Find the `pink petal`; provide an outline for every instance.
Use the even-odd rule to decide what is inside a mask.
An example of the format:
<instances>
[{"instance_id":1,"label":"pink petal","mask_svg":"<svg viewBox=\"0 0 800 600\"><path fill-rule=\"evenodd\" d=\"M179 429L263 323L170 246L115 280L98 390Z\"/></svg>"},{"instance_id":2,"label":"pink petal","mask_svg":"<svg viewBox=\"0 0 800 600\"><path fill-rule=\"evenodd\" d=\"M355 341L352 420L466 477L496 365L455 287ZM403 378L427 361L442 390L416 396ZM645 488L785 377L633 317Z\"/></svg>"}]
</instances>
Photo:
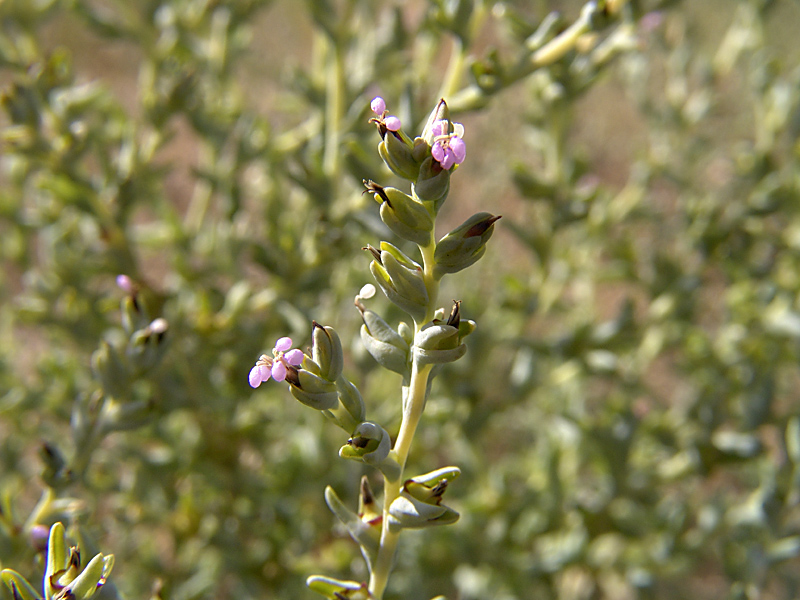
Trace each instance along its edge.
<instances>
[{"instance_id":1,"label":"pink petal","mask_svg":"<svg viewBox=\"0 0 800 600\"><path fill-rule=\"evenodd\" d=\"M260 366L256 365L251 369L249 373L248 378L249 383L252 388L258 388L262 381L262 377L260 371Z\"/></svg>"},{"instance_id":2,"label":"pink petal","mask_svg":"<svg viewBox=\"0 0 800 600\"><path fill-rule=\"evenodd\" d=\"M290 349L292 345L292 340L288 337L283 337L275 342L274 350L280 352L284 352Z\"/></svg>"},{"instance_id":3,"label":"pink petal","mask_svg":"<svg viewBox=\"0 0 800 600\"><path fill-rule=\"evenodd\" d=\"M384 99L379 96L372 100L370 105L371 109L376 115L381 116L386 109L386 105Z\"/></svg>"},{"instance_id":4,"label":"pink petal","mask_svg":"<svg viewBox=\"0 0 800 600\"><path fill-rule=\"evenodd\" d=\"M443 169L448 170L455 164L455 158L453 152L448 148L443 159L444 160L439 161Z\"/></svg>"},{"instance_id":5,"label":"pink petal","mask_svg":"<svg viewBox=\"0 0 800 600\"><path fill-rule=\"evenodd\" d=\"M431 130L434 137L445 135L449 132L448 122L445 120L437 120L434 124Z\"/></svg>"},{"instance_id":6,"label":"pink petal","mask_svg":"<svg viewBox=\"0 0 800 600\"><path fill-rule=\"evenodd\" d=\"M132 294L135 290L135 286L132 279L127 275L121 274L116 277L116 283L119 288L123 291L128 294Z\"/></svg>"},{"instance_id":7,"label":"pink petal","mask_svg":"<svg viewBox=\"0 0 800 600\"><path fill-rule=\"evenodd\" d=\"M402 126L401 122L399 118L395 116L390 116L384 119L384 124L389 131L398 131Z\"/></svg>"},{"instance_id":8,"label":"pink petal","mask_svg":"<svg viewBox=\"0 0 800 600\"><path fill-rule=\"evenodd\" d=\"M279 382L284 381L287 373L287 369L285 365L282 361L278 360L273 363L271 374L273 379Z\"/></svg>"},{"instance_id":9,"label":"pink petal","mask_svg":"<svg viewBox=\"0 0 800 600\"><path fill-rule=\"evenodd\" d=\"M292 349L284 354L284 357L290 365L295 366L300 366L304 359L304 353L299 349Z\"/></svg>"},{"instance_id":10,"label":"pink petal","mask_svg":"<svg viewBox=\"0 0 800 600\"><path fill-rule=\"evenodd\" d=\"M455 158L455 162L459 164L465 160L466 154L466 145L464 141L459 137L454 136L450 140L449 147L452 151Z\"/></svg>"},{"instance_id":11,"label":"pink petal","mask_svg":"<svg viewBox=\"0 0 800 600\"><path fill-rule=\"evenodd\" d=\"M431 150L432 156L437 162L441 162L445 156L445 151L443 146L441 142L435 142Z\"/></svg>"}]
</instances>

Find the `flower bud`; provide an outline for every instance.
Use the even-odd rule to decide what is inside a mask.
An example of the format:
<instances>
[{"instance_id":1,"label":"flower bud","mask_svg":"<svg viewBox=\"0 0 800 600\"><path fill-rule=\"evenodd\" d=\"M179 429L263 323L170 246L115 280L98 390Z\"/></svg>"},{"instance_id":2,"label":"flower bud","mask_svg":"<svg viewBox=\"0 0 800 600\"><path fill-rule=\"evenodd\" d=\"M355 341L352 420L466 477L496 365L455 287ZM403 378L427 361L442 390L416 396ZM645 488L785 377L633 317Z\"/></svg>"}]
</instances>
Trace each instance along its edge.
<instances>
[{"instance_id":1,"label":"flower bud","mask_svg":"<svg viewBox=\"0 0 800 600\"><path fill-rule=\"evenodd\" d=\"M409 344L377 314L367 309L361 311L364 323L361 328L361 338L364 345L372 357L383 367L405 376L409 370Z\"/></svg>"},{"instance_id":2,"label":"flower bud","mask_svg":"<svg viewBox=\"0 0 800 600\"><path fill-rule=\"evenodd\" d=\"M35 524L30 528L29 537L31 545L37 553L46 551L49 537L49 530L45 525L39 524Z\"/></svg>"},{"instance_id":3,"label":"flower bud","mask_svg":"<svg viewBox=\"0 0 800 600\"><path fill-rule=\"evenodd\" d=\"M327 326L323 327L313 320L312 325L312 357L314 361L320 368L320 375L325 379L332 382L337 380L341 374L343 367L343 352L341 343L338 335L333 328Z\"/></svg>"},{"instance_id":4,"label":"flower bud","mask_svg":"<svg viewBox=\"0 0 800 600\"><path fill-rule=\"evenodd\" d=\"M376 259L371 263L370 269L378 285L390 301L409 314L417 321L424 319L428 302L428 295L422 274L422 268L392 245L381 241L381 250L379 254L373 247L368 247Z\"/></svg>"},{"instance_id":5,"label":"flower bud","mask_svg":"<svg viewBox=\"0 0 800 600\"><path fill-rule=\"evenodd\" d=\"M461 472L459 468L454 466L450 466L440 468L422 475L415 476L409 479L405 482L406 484L413 483L422 485L431 488L435 487L443 481L451 481L460 476Z\"/></svg>"},{"instance_id":6,"label":"flower bud","mask_svg":"<svg viewBox=\"0 0 800 600\"><path fill-rule=\"evenodd\" d=\"M368 477L364 475L361 480L360 486L359 505L358 517L364 522L373 527L380 525L382 518L382 507L377 501L369 483Z\"/></svg>"},{"instance_id":7,"label":"flower bud","mask_svg":"<svg viewBox=\"0 0 800 600\"><path fill-rule=\"evenodd\" d=\"M450 114L449 109L444 99L440 99L434 109L430 114L422 133L421 136L424 139L428 146L432 146L435 139L435 124L441 120L450 121Z\"/></svg>"},{"instance_id":8,"label":"flower bud","mask_svg":"<svg viewBox=\"0 0 800 600\"><path fill-rule=\"evenodd\" d=\"M67 547L65 530L61 523L55 523L50 530L44 580L44 592L46 598L74 598L78 600L89 600L104 584L113 567L114 561L113 555L105 556L99 553L80 572L80 556L76 549Z\"/></svg>"},{"instance_id":9,"label":"flower bud","mask_svg":"<svg viewBox=\"0 0 800 600\"><path fill-rule=\"evenodd\" d=\"M146 326L134 332L131 336L127 351L127 355L134 369L144 370L153 368L164 356L167 346L164 342L169 326L167 320L163 318L156 318Z\"/></svg>"},{"instance_id":10,"label":"flower bud","mask_svg":"<svg viewBox=\"0 0 800 600\"><path fill-rule=\"evenodd\" d=\"M448 363L456 361L465 355L467 349L465 343L450 349L435 350L414 347L413 354L415 363L419 365Z\"/></svg>"},{"instance_id":11,"label":"flower bud","mask_svg":"<svg viewBox=\"0 0 800 600\"><path fill-rule=\"evenodd\" d=\"M446 467L427 474L409 479L404 484L400 495L392 503L389 508L389 524L390 530L397 531L404 528L419 528L431 526L449 524L457 521L459 517L458 513L448 507L441 504L442 496L449 482L460 474L460 470L455 467Z\"/></svg>"},{"instance_id":12,"label":"flower bud","mask_svg":"<svg viewBox=\"0 0 800 600\"><path fill-rule=\"evenodd\" d=\"M339 403L339 397L334 384L313 373L308 368L319 367L314 362L307 358L303 362L303 368L299 369L292 367L287 367L286 381L289 382L292 395L300 402L317 410L328 410L336 408Z\"/></svg>"},{"instance_id":13,"label":"flower bud","mask_svg":"<svg viewBox=\"0 0 800 600\"><path fill-rule=\"evenodd\" d=\"M86 600L94 595L104 584L108 575L113 567L114 561L113 555L105 556L98 552L86 566L80 574L66 586L70 590L66 593L62 590L63 597L68 598L74 598L77 600Z\"/></svg>"},{"instance_id":14,"label":"flower bud","mask_svg":"<svg viewBox=\"0 0 800 600\"><path fill-rule=\"evenodd\" d=\"M125 332L129 335L133 333L137 328L139 323L143 321L143 317L141 313L140 308L135 296L125 296L121 301L120 307L121 311L121 324Z\"/></svg>"},{"instance_id":15,"label":"flower bud","mask_svg":"<svg viewBox=\"0 0 800 600\"><path fill-rule=\"evenodd\" d=\"M370 600L373 598L366 583L359 583L354 581L344 580L340 580L328 577L315 575L308 578L306 582L308 587L312 590L324 596L330 600Z\"/></svg>"},{"instance_id":16,"label":"flower bud","mask_svg":"<svg viewBox=\"0 0 800 600\"><path fill-rule=\"evenodd\" d=\"M460 301L454 301L451 313L446 322L436 320L427 324L416 334L413 351L415 360L419 365L452 362L462 357L466 351L466 345L462 344L463 338L474 330L475 322L460 319Z\"/></svg>"},{"instance_id":17,"label":"flower bud","mask_svg":"<svg viewBox=\"0 0 800 600\"><path fill-rule=\"evenodd\" d=\"M340 457L360 460L364 463L374 465L379 463L387 457L391 448L391 440L387 432L377 424L370 422L362 422L356 428L349 440L340 450Z\"/></svg>"},{"instance_id":18,"label":"flower bud","mask_svg":"<svg viewBox=\"0 0 800 600\"><path fill-rule=\"evenodd\" d=\"M364 181L367 191L373 194L376 200L381 203L380 212L381 219L395 234L404 239L420 245L428 245L431 241L431 233L433 229L433 220L427 209L419 202L396 188L384 188L371 181Z\"/></svg>"},{"instance_id":19,"label":"flower bud","mask_svg":"<svg viewBox=\"0 0 800 600\"><path fill-rule=\"evenodd\" d=\"M91 363L94 374L99 380L104 391L108 396L120 397L124 395L128 387L130 374L126 366L122 361L116 350L106 341L102 341L99 348L92 354Z\"/></svg>"},{"instance_id":20,"label":"flower bud","mask_svg":"<svg viewBox=\"0 0 800 600\"><path fill-rule=\"evenodd\" d=\"M41 475L44 482L50 487L56 489L62 488L72 482L74 477L74 473L68 464L64 455L58 447L48 442L43 442L39 449L39 457L43 464L43 469Z\"/></svg>"},{"instance_id":21,"label":"flower bud","mask_svg":"<svg viewBox=\"0 0 800 600\"><path fill-rule=\"evenodd\" d=\"M444 324L429 323L420 330L415 337L415 346L426 350L439 349L451 349L457 347L458 343L458 329L450 325Z\"/></svg>"},{"instance_id":22,"label":"flower bud","mask_svg":"<svg viewBox=\"0 0 800 600\"><path fill-rule=\"evenodd\" d=\"M390 480L396 480L400 474L400 466L394 458L389 457L391 446L391 438L385 429L372 422L363 422L358 425L347 443L341 448L339 453L342 458L354 459L379 468L386 478Z\"/></svg>"},{"instance_id":23,"label":"flower bud","mask_svg":"<svg viewBox=\"0 0 800 600\"><path fill-rule=\"evenodd\" d=\"M57 576L66 571L69 565L69 548L66 541L66 534L62 523L58 522L51 526L48 544L44 582L44 594L46 598L50 598L61 590L55 588Z\"/></svg>"},{"instance_id":24,"label":"flower bud","mask_svg":"<svg viewBox=\"0 0 800 600\"><path fill-rule=\"evenodd\" d=\"M493 225L500 217L483 212L474 215L458 227L445 236L438 242L435 253L434 275L437 279L448 273L455 273L473 264L484 254L487 242L493 232Z\"/></svg>"},{"instance_id":25,"label":"flower bud","mask_svg":"<svg viewBox=\"0 0 800 600\"><path fill-rule=\"evenodd\" d=\"M341 377L336 384L339 396L340 404L348 414L354 421L349 430L352 430L352 426L364 420L366 412L365 404L359 390L349 381Z\"/></svg>"},{"instance_id":26,"label":"flower bud","mask_svg":"<svg viewBox=\"0 0 800 600\"><path fill-rule=\"evenodd\" d=\"M413 192L417 198L423 201L434 202L434 208L437 213L449 191L450 177L451 171L442 168L439 163L429 156L422 163L419 170L419 174L413 186Z\"/></svg>"},{"instance_id":27,"label":"flower bud","mask_svg":"<svg viewBox=\"0 0 800 600\"><path fill-rule=\"evenodd\" d=\"M389 131L384 136L378 147L379 153L382 159L392 172L404 179L412 181L416 180L419 174L420 164L415 157L420 153L415 150L416 146L421 144L424 148L424 143L420 140L411 141L406 135L401 132L393 132Z\"/></svg>"}]
</instances>

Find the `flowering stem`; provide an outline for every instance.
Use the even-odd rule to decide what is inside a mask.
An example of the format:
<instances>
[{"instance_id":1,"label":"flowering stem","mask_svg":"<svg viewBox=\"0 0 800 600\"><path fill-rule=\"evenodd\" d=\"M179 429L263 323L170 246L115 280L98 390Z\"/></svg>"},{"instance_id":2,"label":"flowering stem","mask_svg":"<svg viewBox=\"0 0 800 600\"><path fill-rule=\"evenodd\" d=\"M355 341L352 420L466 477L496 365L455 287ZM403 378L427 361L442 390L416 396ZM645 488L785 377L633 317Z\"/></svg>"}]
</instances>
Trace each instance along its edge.
<instances>
[{"instance_id":1,"label":"flowering stem","mask_svg":"<svg viewBox=\"0 0 800 600\"><path fill-rule=\"evenodd\" d=\"M393 450L394 457L400 466L400 476L395 480L384 479L384 503L381 538L377 559L371 573L369 588L375 600L381 600L391 572L399 534L389 530L389 508L394 500L400 495L404 478L405 466L413 439L425 405L429 380L432 368L431 364L420 366L412 359L411 374L399 432ZM416 334L422 328L423 324L433 319L438 295L438 282L433 275L434 257L436 245L432 234L429 244L420 247L423 260L423 275L428 292L429 302L425 320L415 324Z\"/></svg>"},{"instance_id":2,"label":"flowering stem","mask_svg":"<svg viewBox=\"0 0 800 600\"><path fill-rule=\"evenodd\" d=\"M432 366L428 364L419 368L413 363L407 399L400 429L394 450L395 457L401 467L401 475L395 480L384 479L384 504L381 539L377 559L371 574L369 589L376 600L381 600L391 571L399 534L389 530L389 508L394 500L399 496L404 478L403 473L408 455L425 403L428 382Z\"/></svg>"},{"instance_id":3,"label":"flowering stem","mask_svg":"<svg viewBox=\"0 0 800 600\"><path fill-rule=\"evenodd\" d=\"M388 527L388 515L389 497L393 500L399 496L402 477L395 481L384 480L384 491L385 495L382 530L378 555L370 577L369 590L375 600L382 600L383 596L391 571L399 534L398 532L391 532Z\"/></svg>"}]
</instances>

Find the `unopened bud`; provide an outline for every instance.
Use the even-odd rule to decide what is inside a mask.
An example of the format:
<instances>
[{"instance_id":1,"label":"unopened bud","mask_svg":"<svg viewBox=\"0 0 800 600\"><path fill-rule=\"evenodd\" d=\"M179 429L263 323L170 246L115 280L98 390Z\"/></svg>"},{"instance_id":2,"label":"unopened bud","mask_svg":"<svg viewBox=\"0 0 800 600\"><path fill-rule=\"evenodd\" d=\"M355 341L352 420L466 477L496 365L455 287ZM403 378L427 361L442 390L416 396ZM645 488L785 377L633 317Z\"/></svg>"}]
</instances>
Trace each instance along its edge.
<instances>
[{"instance_id":1,"label":"unopened bud","mask_svg":"<svg viewBox=\"0 0 800 600\"><path fill-rule=\"evenodd\" d=\"M431 233L433 229L433 220L428 210L419 202L396 188L384 188L371 181L364 181L367 191L374 194L376 200L381 203L380 214L382 220L395 234L404 239L420 245L428 245L431 240Z\"/></svg>"},{"instance_id":2,"label":"unopened bud","mask_svg":"<svg viewBox=\"0 0 800 600\"><path fill-rule=\"evenodd\" d=\"M429 156L422 163L419 170L419 174L413 186L413 191L417 198L423 201L434 202L434 208L437 213L449 191L450 179L451 170L443 169L439 163Z\"/></svg>"},{"instance_id":3,"label":"unopened bud","mask_svg":"<svg viewBox=\"0 0 800 600\"><path fill-rule=\"evenodd\" d=\"M400 467L396 460L388 456L391 449L391 438L385 429L372 422L362 422L356 428L347 443L341 447L339 454L343 458L354 459L379 468L387 479L396 480L400 474Z\"/></svg>"},{"instance_id":4,"label":"unopened bud","mask_svg":"<svg viewBox=\"0 0 800 600\"><path fill-rule=\"evenodd\" d=\"M356 386L344 378L340 378L336 383L337 388L341 405L353 421L349 430L352 430L352 426L364 420L366 412L365 404L361 395Z\"/></svg>"},{"instance_id":5,"label":"unopened bud","mask_svg":"<svg viewBox=\"0 0 800 600\"><path fill-rule=\"evenodd\" d=\"M344 458L351 458L360 460L368 464L377 464L387 457L391 448L391 441L387 432L377 424L370 422L361 422L356 428L349 440L340 450L340 455Z\"/></svg>"},{"instance_id":6,"label":"unopened bud","mask_svg":"<svg viewBox=\"0 0 800 600\"><path fill-rule=\"evenodd\" d=\"M346 580L340 580L323 576L315 575L310 577L306 580L307 586L312 590L324 596L329 600L371 600L372 595L369 591L366 583L362 583Z\"/></svg>"},{"instance_id":7,"label":"unopened bud","mask_svg":"<svg viewBox=\"0 0 800 600\"><path fill-rule=\"evenodd\" d=\"M390 301L408 313L417 321L424 319L428 302L428 292L423 278L421 266L416 263L406 256L398 249L390 244L382 241L380 253L376 256L375 248L369 248L376 260L371 263L370 269L378 285Z\"/></svg>"},{"instance_id":8,"label":"unopened bud","mask_svg":"<svg viewBox=\"0 0 800 600\"><path fill-rule=\"evenodd\" d=\"M406 375L409 369L409 345L406 340L377 314L369 310L363 310L361 314L364 324L361 329L361 339L368 352L381 366L395 372Z\"/></svg>"},{"instance_id":9,"label":"unopened bud","mask_svg":"<svg viewBox=\"0 0 800 600\"><path fill-rule=\"evenodd\" d=\"M421 136L429 146L433 146L435 135L435 124L441 120L450 121L450 114L449 109L444 99L440 99L435 107L429 116Z\"/></svg>"},{"instance_id":10,"label":"unopened bud","mask_svg":"<svg viewBox=\"0 0 800 600\"><path fill-rule=\"evenodd\" d=\"M335 384L334 384L311 372L308 368L317 365L307 357L303 362L304 369L291 366L287 367L286 381L290 384L290 392L297 400L306 405L317 410L328 410L336 408L339 403L339 399Z\"/></svg>"},{"instance_id":11,"label":"unopened bud","mask_svg":"<svg viewBox=\"0 0 800 600\"><path fill-rule=\"evenodd\" d=\"M455 273L473 264L485 253L487 240L492 236L495 222L501 217L484 212L476 214L438 241L435 253L434 277L440 278L447 273Z\"/></svg>"},{"instance_id":12,"label":"unopened bud","mask_svg":"<svg viewBox=\"0 0 800 600\"><path fill-rule=\"evenodd\" d=\"M49 535L49 529L44 525L36 524L31 527L29 534L30 543L37 553L46 551Z\"/></svg>"},{"instance_id":13,"label":"unopened bud","mask_svg":"<svg viewBox=\"0 0 800 600\"><path fill-rule=\"evenodd\" d=\"M420 163L415 158L414 147L422 141L412 141L401 132L395 132L387 131L378 147L379 153L381 157L390 170L398 176L407 180L413 181L417 179L420 167Z\"/></svg>"},{"instance_id":14,"label":"unopened bud","mask_svg":"<svg viewBox=\"0 0 800 600\"><path fill-rule=\"evenodd\" d=\"M315 363L319 366L321 376L327 380L333 382L337 380L342 373L344 356L341 343L338 335L333 328L319 325L316 321L312 321L312 357Z\"/></svg>"},{"instance_id":15,"label":"unopened bud","mask_svg":"<svg viewBox=\"0 0 800 600\"><path fill-rule=\"evenodd\" d=\"M460 474L460 470L456 467L446 467L424 475L409 479L404 484L400 496L393 501L389 508L389 527L395 531L405 528L419 528L438 525L450 524L458 520L459 516L457 512L446 506L441 504L442 496L447 488L449 482Z\"/></svg>"}]
</instances>

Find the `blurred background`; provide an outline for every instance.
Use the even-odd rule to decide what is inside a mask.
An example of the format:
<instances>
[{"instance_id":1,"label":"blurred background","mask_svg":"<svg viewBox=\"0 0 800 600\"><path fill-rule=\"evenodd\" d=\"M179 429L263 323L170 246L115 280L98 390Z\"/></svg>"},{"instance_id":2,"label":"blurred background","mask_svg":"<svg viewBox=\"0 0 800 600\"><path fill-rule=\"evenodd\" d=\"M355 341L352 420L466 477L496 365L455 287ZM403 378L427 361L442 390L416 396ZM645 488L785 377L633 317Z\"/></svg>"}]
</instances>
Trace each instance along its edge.
<instances>
[{"instance_id":1,"label":"blurred background","mask_svg":"<svg viewBox=\"0 0 800 600\"><path fill-rule=\"evenodd\" d=\"M453 463L464 472L447 493L461 520L453 526L404 534L387 597L426 600L440 593L453 600L737 598L787 600L800 594L800 420L798 413L800 334L800 48L795 33L800 7L795 0L482 1L478 0L4 0L0 2L0 87L0 567L17 569L38 586L43 562L34 527L62 520L86 557L98 550L117 556L107 598L311 598L304 579L316 572L357 581L368 577L361 555L322 500L326 484L355 508L360 477L371 470L337 458L342 433L273 383L252 391L245 377L258 356L286 334L307 348L313 319L337 329L347 349L346 375L362 390L369 417L396 435L400 410L400 376L381 370L361 346L354 296L370 278L365 245L393 239L361 181L401 186L379 159L368 101L380 94L413 135L441 96L466 129L467 159L456 173L438 224L440 236L479 210L503 215L485 257L468 271L444 279L440 300L462 299L462 315L477 322L467 355L438 375L408 464L421 473ZM368 304L394 325L405 316L382 297ZM116 285L119 273L132 278L133 290Z\"/></svg>"}]
</instances>

